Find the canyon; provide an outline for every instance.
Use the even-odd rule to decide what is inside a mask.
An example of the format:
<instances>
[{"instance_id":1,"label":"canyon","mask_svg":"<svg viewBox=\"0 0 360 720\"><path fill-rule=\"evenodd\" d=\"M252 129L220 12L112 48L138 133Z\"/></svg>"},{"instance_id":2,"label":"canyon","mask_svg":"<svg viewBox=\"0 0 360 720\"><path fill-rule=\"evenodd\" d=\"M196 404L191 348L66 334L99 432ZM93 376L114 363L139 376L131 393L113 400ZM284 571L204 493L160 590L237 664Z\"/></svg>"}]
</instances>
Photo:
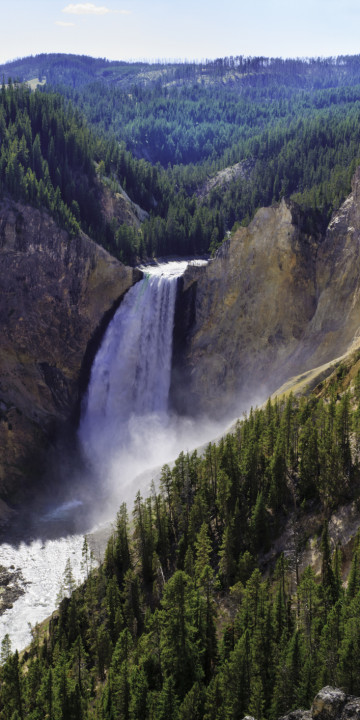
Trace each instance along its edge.
<instances>
[{"instance_id":1,"label":"canyon","mask_svg":"<svg viewBox=\"0 0 360 720\"><path fill-rule=\"evenodd\" d=\"M332 361L357 346L359 331L360 276L359 271L360 225L360 169L353 177L352 193L331 220L324 237L306 234L304 218L295 204L284 199L275 206L260 209L248 227L241 227L225 241L213 259L205 266L190 266L179 280L175 316L173 369L170 396L171 408L181 415L220 417L240 414L245 406L260 402L290 377ZM8 512L6 501L17 498L40 477L45 465L47 452L60 432L76 426L81 396L87 387L91 365L105 330L124 294L142 275L141 270L124 266L83 234L72 240L45 212L16 203L4 202L0 209L0 272L2 292L0 315L1 338L0 371L0 440L3 450L0 465L0 485L2 517Z\"/></svg>"}]
</instances>

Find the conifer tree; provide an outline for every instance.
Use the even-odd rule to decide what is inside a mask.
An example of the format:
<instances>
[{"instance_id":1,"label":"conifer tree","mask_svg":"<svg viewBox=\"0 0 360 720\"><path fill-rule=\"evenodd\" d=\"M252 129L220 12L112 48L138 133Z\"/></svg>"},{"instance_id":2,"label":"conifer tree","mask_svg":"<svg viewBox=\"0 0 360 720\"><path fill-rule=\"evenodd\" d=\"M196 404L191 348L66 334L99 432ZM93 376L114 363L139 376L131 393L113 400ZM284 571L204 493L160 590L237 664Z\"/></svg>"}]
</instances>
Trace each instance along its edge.
<instances>
[{"instance_id":1,"label":"conifer tree","mask_svg":"<svg viewBox=\"0 0 360 720\"><path fill-rule=\"evenodd\" d=\"M166 677L170 676L174 679L176 692L181 700L188 691L194 682L203 676L196 635L194 611L195 607L195 597L190 578L182 571L176 571L165 587L162 602L162 606L164 611L161 638L161 662Z\"/></svg>"},{"instance_id":2,"label":"conifer tree","mask_svg":"<svg viewBox=\"0 0 360 720\"><path fill-rule=\"evenodd\" d=\"M321 540L321 546L322 558L321 573L322 585L326 593L330 595L334 601L336 598L336 588L334 574L331 559L331 553L328 529L328 522L325 520Z\"/></svg>"},{"instance_id":3,"label":"conifer tree","mask_svg":"<svg viewBox=\"0 0 360 720\"><path fill-rule=\"evenodd\" d=\"M185 697L179 708L178 720L186 720L190 717L194 720L203 720L205 693L204 687L197 681L192 687Z\"/></svg>"},{"instance_id":4,"label":"conifer tree","mask_svg":"<svg viewBox=\"0 0 360 720\"><path fill-rule=\"evenodd\" d=\"M174 679L171 675L165 679L163 687L158 698L157 707L156 720L178 720L179 716L178 712L179 702L176 692Z\"/></svg>"},{"instance_id":5,"label":"conifer tree","mask_svg":"<svg viewBox=\"0 0 360 720\"><path fill-rule=\"evenodd\" d=\"M195 543L196 556L195 559L195 575L197 584L201 583L202 574L205 568L210 566L211 549L211 541L209 537L207 523L203 523L197 536Z\"/></svg>"}]
</instances>

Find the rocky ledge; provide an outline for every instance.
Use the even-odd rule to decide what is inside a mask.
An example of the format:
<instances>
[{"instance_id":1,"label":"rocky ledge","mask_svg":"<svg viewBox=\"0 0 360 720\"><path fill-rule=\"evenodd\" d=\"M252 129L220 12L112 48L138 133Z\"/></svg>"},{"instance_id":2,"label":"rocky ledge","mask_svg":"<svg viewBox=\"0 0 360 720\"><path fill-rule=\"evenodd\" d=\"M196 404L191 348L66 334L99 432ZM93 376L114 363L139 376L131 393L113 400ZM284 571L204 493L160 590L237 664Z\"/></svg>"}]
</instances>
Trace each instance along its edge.
<instances>
[{"instance_id":1,"label":"rocky ledge","mask_svg":"<svg viewBox=\"0 0 360 720\"><path fill-rule=\"evenodd\" d=\"M127 289L142 276L139 272L123 265L83 234L73 238L59 228L47 213L19 204L4 202L0 207L0 281L1 289L0 322L1 343L0 349L0 494L2 498L12 497L40 474L46 450L60 423L67 423L78 403L81 384L86 384L86 377L102 331Z\"/></svg>"},{"instance_id":2,"label":"rocky ledge","mask_svg":"<svg viewBox=\"0 0 360 720\"><path fill-rule=\"evenodd\" d=\"M6 610L11 608L16 600L25 593L24 586L24 580L21 571L17 570L13 567L7 568L0 566L0 615L2 615Z\"/></svg>"},{"instance_id":3,"label":"rocky ledge","mask_svg":"<svg viewBox=\"0 0 360 720\"><path fill-rule=\"evenodd\" d=\"M298 710L291 712L279 720L360 720L360 698L345 694L341 689L336 688L329 686L325 686L316 696L312 705L311 710Z\"/></svg>"}]
</instances>

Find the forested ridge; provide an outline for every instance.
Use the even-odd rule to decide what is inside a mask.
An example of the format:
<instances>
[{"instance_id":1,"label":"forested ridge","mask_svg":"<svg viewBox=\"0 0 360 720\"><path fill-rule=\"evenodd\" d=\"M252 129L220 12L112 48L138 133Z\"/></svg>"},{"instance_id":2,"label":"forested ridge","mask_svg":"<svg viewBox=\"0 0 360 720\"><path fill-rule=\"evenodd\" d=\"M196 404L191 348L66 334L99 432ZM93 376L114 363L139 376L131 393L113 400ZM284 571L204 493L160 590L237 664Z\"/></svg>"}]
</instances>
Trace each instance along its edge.
<instances>
[{"instance_id":1,"label":"forested ridge","mask_svg":"<svg viewBox=\"0 0 360 720\"><path fill-rule=\"evenodd\" d=\"M70 560L66 566L59 611L53 614L46 634L34 627L32 645L23 655L11 654L7 637L2 643L0 677L0 717L9 720L21 718L67 720L83 718L180 720L191 715L196 720L228 720L250 714L256 718L274 720L293 708L309 707L316 692L325 684L340 685L349 693L359 694L360 622L360 536L352 542L350 569L344 586L349 551L330 541L328 519L340 504L359 501L360 395L359 357L338 367L333 376L308 397L269 401L264 408L251 410L231 434L208 446L202 455L181 453L173 467L163 466L159 490L154 487L148 499L137 495L131 517L123 504L117 516L115 531L107 546L104 564L94 568L88 543L84 541L83 560L88 580L74 591ZM321 572L300 565L300 558L309 541L308 519L316 514ZM273 540L290 527L293 541L274 557L270 552Z\"/></svg>"},{"instance_id":2,"label":"forested ridge","mask_svg":"<svg viewBox=\"0 0 360 720\"><path fill-rule=\"evenodd\" d=\"M152 256L156 244L157 252L187 254L207 251L212 228L222 227L220 212L210 213L196 204L195 199L186 197L185 192L177 192L173 181L144 161L136 159L118 143L94 134L78 111L57 93L32 92L25 86L10 82L8 86L2 85L0 101L0 196L9 195L13 198L50 211L60 225L74 235L82 229L123 261L134 262L136 258ZM109 222L104 219L101 206L101 185L105 184L115 193L122 190L119 181L133 198L146 209L156 208L153 218L145 223L141 232L127 225L122 225L115 217Z\"/></svg>"},{"instance_id":3,"label":"forested ridge","mask_svg":"<svg viewBox=\"0 0 360 720\"><path fill-rule=\"evenodd\" d=\"M133 263L140 258L173 254L186 255L214 251L235 223L247 224L259 207L271 205L285 196L297 202L303 211L307 232L318 236L323 233L333 211L337 209L350 191L353 172L360 159L360 56L302 60L287 60L260 58L225 58L203 63L146 64L116 63L78 56L44 55L16 61L0 68L4 75L23 81L37 76L47 83L22 101L21 113L29 114L32 134L27 162L21 157L26 183L9 169L1 187L29 202L45 205L70 232L76 232L79 225L123 261ZM35 106L48 107L55 102L53 113L63 113L70 125L64 137L86 137L81 150L87 156L80 158L77 150L73 161L71 146L51 159L62 177L55 178L48 155L52 133L33 116ZM115 193L123 190L150 214L138 230L115 220L105 222L99 210L99 180ZM200 198L200 190L209 178L239 162L241 168L236 177L219 184ZM50 183L45 169L35 168L31 156L33 143L38 134L43 161L49 164ZM26 97L25 89L11 87L2 91L6 97ZM7 98L3 115L7 130L10 118L6 110ZM86 185L91 202L83 203ZM21 142L22 132L18 124L16 130L17 140ZM48 190L36 187L41 180ZM3 175L9 162L7 158L3 163Z\"/></svg>"}]
</instances>

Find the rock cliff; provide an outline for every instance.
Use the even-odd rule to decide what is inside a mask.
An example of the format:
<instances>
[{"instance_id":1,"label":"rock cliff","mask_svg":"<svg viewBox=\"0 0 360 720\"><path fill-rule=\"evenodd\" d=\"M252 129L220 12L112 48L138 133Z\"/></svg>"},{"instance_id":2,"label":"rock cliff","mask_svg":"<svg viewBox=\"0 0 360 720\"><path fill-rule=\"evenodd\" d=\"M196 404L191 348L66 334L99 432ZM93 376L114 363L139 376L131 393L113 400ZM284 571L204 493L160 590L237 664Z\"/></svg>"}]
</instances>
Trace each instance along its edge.
<instances>
[{"instance_id":1,"label":"rock cliff","mask_svg":"<svg viewBox=\"0 0 360 720\"><path fill-rule=\"evenodd\" d=\"M184 276L182 306L193 305L183 352L178 355L173 387L174 404L187 413L191 408L212 414L217 410L219 415L229 409L235 411L237 399L245 390L251 392L262 382L264 395L270 390L269 369L281 364L285 353L295 352L304 329L311 320L316 310L316 285L315 266L317 246L311 239L303 235L296 220L295 211L283 200L278 206L259 210L249 227L239 229L222 247L215 258L204 269L191 268ZM187 388L185 396L176 390L184 382Z\"/></svg>"},{"instance_id":2,"label":"rock cliff","mask_svg":"<svg viewBox=\"0 0 360 720\"><path fill-rule=\"evenodd\" d=\"M175 407L184 412L194 411L220 415L229 412L238 413L244 405L261 401L289 377L331 360L345 353L358 339L360 328L360 169L353 178L353 192L332 219L324 238L320 241L306 234L299 209L292 203L283 200L275 207L261 209L247 228L241 228L223 245L215 258L203 269L190 268L185 275L177 316L187 317L186 327L178 321L172 401Z\"/></svg>"},{"instance_id":3,"label":"rock cliff","mask_svg":"<svg viewBox=\"0 0 360 720\"><path fill-rule=\"evenodd\" d=\"M44 453L57 426L68 421L78 401L80 387L88 371L105 316L114 312L123 294L137 279L137 271L124 266L84 235L71 239L66 232L59 229L47 213L19 204L5 202L0 207L0 275L1 281L0 327L1 331L0 365L0 494L5 497L24 487L24 483L40 471Z\"/></svg>"}]
</instances>

